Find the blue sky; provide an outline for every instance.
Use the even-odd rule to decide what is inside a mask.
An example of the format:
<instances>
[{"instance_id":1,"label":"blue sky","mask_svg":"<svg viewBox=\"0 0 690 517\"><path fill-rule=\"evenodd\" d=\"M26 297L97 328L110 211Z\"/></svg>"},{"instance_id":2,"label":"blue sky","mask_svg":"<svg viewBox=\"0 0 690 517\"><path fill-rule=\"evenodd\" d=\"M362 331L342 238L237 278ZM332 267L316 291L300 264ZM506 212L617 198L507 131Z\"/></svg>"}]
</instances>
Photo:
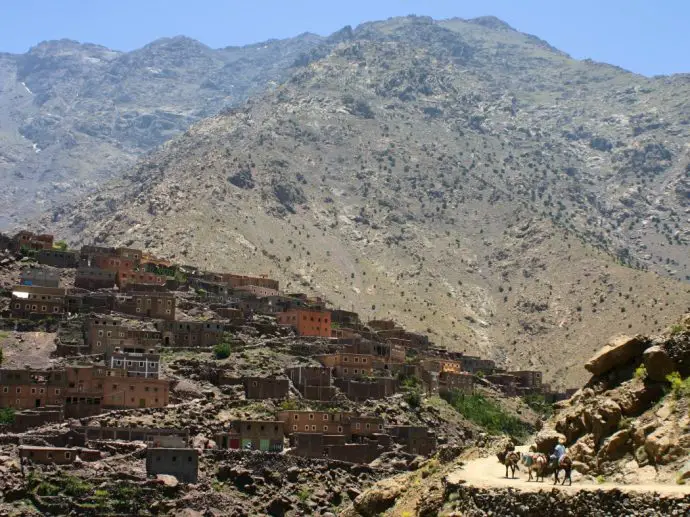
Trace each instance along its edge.
<instances>
[{"instance_id":1,"label":"blue sky","mask_svg":"<svg viewBox=\"0 0 690 517\"><path fill-rule=\"evenodd\" d=\"M240 0L1 0L0 17L0 52L23 52L41 40L64 38L101 44L119 50L132 50L160 37L183 34L195 38L212 47L247 44L272 38L290 37L306 31L326 35L344 26L406 14L428 15L437 18L461 17L467 18L490 14L499 17L519 30L536 35L577 58L589 58L614 64L644 75L690 72L690 0L421 0Z\"/></svg>"}]
</instances>

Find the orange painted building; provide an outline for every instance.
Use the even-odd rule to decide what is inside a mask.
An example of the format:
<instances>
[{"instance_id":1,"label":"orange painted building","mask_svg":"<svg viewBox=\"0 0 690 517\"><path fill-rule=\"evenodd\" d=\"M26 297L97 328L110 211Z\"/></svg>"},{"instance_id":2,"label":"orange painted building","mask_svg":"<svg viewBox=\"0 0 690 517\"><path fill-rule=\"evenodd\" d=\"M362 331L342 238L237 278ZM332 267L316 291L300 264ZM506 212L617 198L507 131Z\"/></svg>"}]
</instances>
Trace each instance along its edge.
<instances>
[{"instance_id":1,"label":"orange painted building","mask_svg":"<svg viewBox=\"0 0 690 517\"><path fill-rule=\"evenodd\" d=\"M330 311L325 311L305 309L296 309L277 314L277 322L282 325L289 325L296 329L299 336L327 337L331 337L331 315Z\"/></svg>"}]
</instances>

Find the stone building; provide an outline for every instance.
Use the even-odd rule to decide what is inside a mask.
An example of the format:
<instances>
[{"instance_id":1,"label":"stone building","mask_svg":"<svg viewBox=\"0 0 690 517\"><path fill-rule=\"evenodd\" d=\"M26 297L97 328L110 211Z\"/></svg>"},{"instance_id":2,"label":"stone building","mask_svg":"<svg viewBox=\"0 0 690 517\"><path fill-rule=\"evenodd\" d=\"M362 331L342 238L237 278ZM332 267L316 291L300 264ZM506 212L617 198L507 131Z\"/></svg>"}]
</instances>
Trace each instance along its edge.
<instances>
[{"instance_id":1,"label":"stone building","mask_svg":"<svg viewBox=\"0 0 690 517\"><path fill-rule=\"evenodd\" d=\"M517 396L518 378L512 374L500 373L495 373L490 375L485 375L485 380L493 384L506 396Z\"/></svg>"},{"instance_id":2,"label":"stone building","mask_svg":"<svg viewBox=\"0 0 690 517\"><path fill-rule=\"evenodd\" d=\"M296 309L277 314L277 322L281 325L290 326L294 328L299 336L322 337L331 338L331 323L330 312L326 311L309 309Z\"/></svg>"},{"instance_id":3,"label":"stone building","mask_svg":"<svg viewBox=\"0 0 690 517\"><path fill-rule=\"evenodd\" d=\"M110 289L114 287L116 282L116 272L88 266L79 266L77 269L74 283L75 287L92 291L100 289Z\"/></svg>"},{"instance_id":4,"label":"stone building","mask_svg":"<svg viewBox=\"0 0 690 517\"><path fill-rule=\"evenodd\" d=\"M11 313L13 317L20 318L41 318L50 316L55 317L62 317L65 311L65 302L66 290L62 288L26 286L16 286L12 291L12 298L10 304Z\"/></svg>"},{"instance_id":5,"label":"stone building","mask_svg":"<svg viewBox=\"0 0 690 517\"><path fill-rule=\"evenodd\" d=\"M64 400L67 383L65 372L58 370L4 369L0 369L0 407L7 408L12 408L16 410L32 409L50 406L62 406Z\"/></svg>"},{"instance_id":6,"label":"stone building","mask_svg":"<svg viewBox=\"0 0 690 517\"><path fill-rule=\"evenodd\" d=\"M158 474L163 474L175 476L180 482L187 483L196 483L198 478L198 472L199 450L190 448L164 448L147 448L146 455L146 468L148 476L154 476Z\"/></svg>"},{"instance_id":7,"label":"stone building","mask_svg":"<svg viewBox=\"0 0 690 517\"><path fill-rule=\"evenodd\" d=\"M110 354L118 347L123 351L127 349L140 352L159 348L162 343L162 334L149 322L145 322L104 315L92 315L85 320L85 340L89 347L92 354Z\"/></svg>"},{"instance_id":8,"label":"stone building","mask_svg":"<svg viewBox=\"0 0 690 517\"><path fill-rule=\"evenodd\" d=\"M397 380L392 378L381 377L362 380L346 379L339 378L334 380L334 384L343 392L348 399L355 401L365 401L371 399L382 399L397 393Z\"/></svg>"},{"instance_id":9,"label":"stone building","mask_svg":"<svg viewBox=\"0 0 690 517\"><path fill-rule=\"evenodd\" d=\"M159 321L155 323L156 329L161 333L164 347L181 348L211 347L222 341L226 330L226 321L213 321L209 320L205 321L187 320L179 321Z\"/></svg>"},{"instance_id":10,"label":"stone building","mask_svg":"<svg viewBox=\"0 0 690 517\"><path fill-rule=\"evenodd\" d=\"M40 464L48 464L63 465L72 463L78 458L83 461L98 461L101 457L101 452L97 450L84 448L74 448L52 447L21 445L19 448L19 457L28 460L33 463Z\"/></svg>"},{"instance_id":11,"label":"stone building","mask_svg":"<svg viewBox=\"0 0 690 517\"><path fill-rule=\"evenodd\" d=\"M336 394L336 390L332 383L331 371L329 368L317 366L298 366L286 368L286 374L295 387L302 395L306 400L328 401L332 400Z\"/></svg>"},{"instance_id":12,"label":"stone building","mask_svg":"<svg viewBox=\"0 0 690 517\"><path fill-rule=\"evenodd\" d=\"M58 288L60 281L60 274L58 271L46 268L36 267L30 267L22 270L20 274L20 284L26 286Z\"/></svg>"},{"instance_id":13,"label":"stone building","mask_svg":"<svg viewBox=\"0 0 690 517\"><path fill-rule=\"evenodd\" d=\"M39 264L60 268L76 268L79 260L79 256L77 252L73 251L53 249L43 249L38 251L36 258Z\"/></svg>"},{"instance_id":14,"label":"stone building","mask_svg":"<svg viewBox=\"0 0 690 517\"><path fill-rule=\"evenodd\" d=\"M402 425L391 426L386 428L392 439L397 443L403 445L405 451L411 454L416 454L426 456L433 454L436 448L436 435L426 427Z\"/></svg>"},{"instance_id":15,"label":"stone building","mask_svg":"<svg viewBox=\"0 0 690 517\"><path fill-rule=\"evenodd\" d=\"M145 317L173 321L175 318L175 299L172 293L164 292L149 292L141 293L134 292L125 294L118 294L114 299L113 306L113 310L120 313L129 314L140 317Z\"/></svg>"},{"instance_id":16,"label":"stone building","mask_svg":"<svg viewBox=\"0 0 690 517\"><path fill-rule=\"evenodd\" d=\"M226 432L219 433L215 436L215 440L219 447L223 449L246 449L275 452L279 452L283 450L284 442L284 423L280 421L236 420L231 423L230 429Z\"/></svg>"},{"instance_id":17,"label":"stone building","mask_svg":"<svg viewBox=\"0 0 690 517\"><path fill-rule=\"evenodd\" d=\"M331 354L316 356L315 358L324 365L324 367L329 368L334 376L338 378L359 378L373 375L372 374L373 369L372 362L373 357L369 355L342 353Z\"/></svg>"},{"instance_id":18,"label":"stone building","mask_svg":"<svg viewBox=\"0 0 690 517\"><path fill-rule=\"evenodd\" d=\"M45 249L48 250L53 249L54 241L53 235L47 234L37 234L24 230L16 233L12 240L12 251L19 252L25 250L41 250Z\"/></svg>"},{"instance_id":19,"label":"stone building","mask_svg":"<svg viewBox=\"0 0 690 517\"><path fill-rule=\"evenodd\" d=\"M244 377L243 382L245 390L245 397L248 399L283 399L287 397L289 390L289 380L285 378L265 377Z\"/></svg>"},{"instance_id":20,"label":"stone building","mask_svg":"<svg viewBox=\"0 0 690 517\"><path fill-rule=\"evenodd\" d=\"M345 435L348 441L352 435L350 421L350 417L355 415L353 413L341 412L318 411L302 410L286 410L277 412L277 420L282 421L285 435L289 436L296 432L305 433L311 433L334 434Z\"/></svg>"},{"instance_id":21,"label":"stone building","mask_svg":"<svg viewBox=\"0 0 690 517\"><path fill-rule=\"evenodd\" d=\"M441 393L452 391L459 391L468 394L472 393L474 390L474 376L466 372L443 371L438 374L438 388Z\"/></svg>"}]
</instances>

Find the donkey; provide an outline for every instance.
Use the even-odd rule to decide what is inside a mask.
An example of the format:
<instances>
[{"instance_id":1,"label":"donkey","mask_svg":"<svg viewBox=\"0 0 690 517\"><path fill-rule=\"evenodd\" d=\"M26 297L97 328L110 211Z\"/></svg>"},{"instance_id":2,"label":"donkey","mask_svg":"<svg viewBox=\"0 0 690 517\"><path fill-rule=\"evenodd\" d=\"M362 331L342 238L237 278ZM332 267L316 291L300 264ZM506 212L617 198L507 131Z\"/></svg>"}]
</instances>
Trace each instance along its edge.
<instances>
[{"instance_id":1,"label":"donkey","mask_svg":"<svg viewBox=\"0 0 690 517\"><path fill-rule=\"evenodd\" d=\"M529 453L522 456L522 462L527 468L529 476L527 481L529 482L533 479L532 472L535 472L535 481L538 482L541 476L543 482L548 464L548 460L545 454L537 453Z\"/></svg>"},{"instance_id":2,"label":"donkey","mask_svg":"<svg viewBox=\"0 0 690 517\"><path fill-rule=\"evenodd\" d=\"M513 480L515 477L515 471L518 470L519 472L519 465L521 458L520 452L508 450L496 454L500 462L505 465L506 469L505 477L508 478L508 472L510 468L511 470Z\"/></svg>"},{"instance_id":3,"label":"donkey","mask_svg":"<svg viewBox=\"0 0 690 517\"><path fill-rule=\"evenodd\" d=\"M555 463L554 472L554 485L558 484L559 480L559 471L564 470L565 474L561 485L564 485L566 480L570 481L569 482L569 486L573 485L572 484L571 471L572 473L572 461L566 453L560 459L558 462L553 462Z\"/></svg>"}]
</instances>

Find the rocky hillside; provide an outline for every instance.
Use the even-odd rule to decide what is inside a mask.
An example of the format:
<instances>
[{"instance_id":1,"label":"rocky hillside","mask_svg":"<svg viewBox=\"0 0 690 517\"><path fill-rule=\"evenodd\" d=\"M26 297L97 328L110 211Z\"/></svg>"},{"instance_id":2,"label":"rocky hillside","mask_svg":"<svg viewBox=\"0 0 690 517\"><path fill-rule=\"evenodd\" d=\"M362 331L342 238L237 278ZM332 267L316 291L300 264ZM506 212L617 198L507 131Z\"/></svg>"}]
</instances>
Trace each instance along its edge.
<instances>
[{"instance_id":1,"label":"rocky hillside","mask_svg":"<svg viewBox=\"0 0 690 517\"><path fill-rule=\"evenodd\" d=\"M236 104L274 82L284 79L286 72L302 55L323 42L321 37L305 34L292 39L270 41L249 46L212 49L192 39L181 37L161 39L133 52L119 52L99 46L66 40L42 42L21 55L0 54L0 180L6 187L0 195L0 229L14 219L28 216L58 200L90 190L123 169L133 164L138 156L182 132L195 122Z\"/></svg>"},{"instance_id":2,"label":"rocky hillside","mask_svg":"<svg viewBox=\"0 0 690 517\"><path fill-rule=\"evenodd\" d=\"M323 294L334 304L358 309L366 317L392 317L411 328L430 332L444 345L494 357L512 367L545 368L549 380L564 386L586 381L582 361L597 349L601 335L658 331L689 307L689 284L644 270L651 269L679 278L688 274L687 167L688 106L677 99L688 98L690 83L685 77L647 79L607 65L573 60L535 37L519 33L493 19L435 21L410 16L342 31L332 44L315 47L287 82L238 109L203 121L138 164L121 179L79 203L56 210L45 223L61 235L71 235L73 244L94 241L135 245L210 268L274 274L286 287Z\"/></svg>"}]
</instances>

